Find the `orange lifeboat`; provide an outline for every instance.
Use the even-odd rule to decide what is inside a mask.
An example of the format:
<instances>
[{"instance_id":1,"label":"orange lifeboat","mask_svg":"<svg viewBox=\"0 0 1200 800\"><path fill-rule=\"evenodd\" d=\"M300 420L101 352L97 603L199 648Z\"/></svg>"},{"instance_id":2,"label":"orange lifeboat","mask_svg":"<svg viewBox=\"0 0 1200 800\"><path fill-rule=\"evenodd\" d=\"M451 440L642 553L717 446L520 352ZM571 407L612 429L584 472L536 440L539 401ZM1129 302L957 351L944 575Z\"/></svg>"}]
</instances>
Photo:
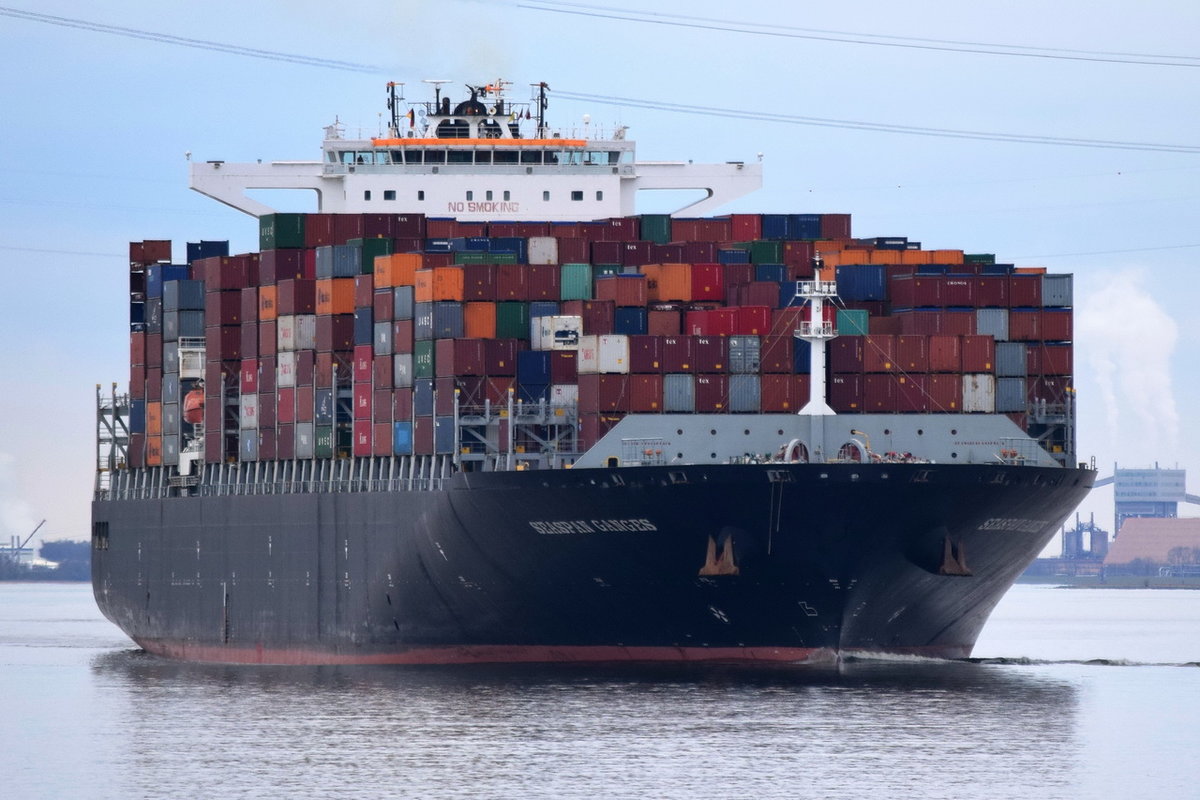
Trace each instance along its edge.
<instances>
[{"instance_id":1,"label":"orange lifeboat","mask_svg":"<svg viewBox=\"0 0 1200 800\"><path fill-rule=\"evenodd\" d=\"M203 422L204 418L204 395L203 390L198 388L191 391L185 396L183 406L183 417L186 422L193 424L198 424Z\"/></svg>"}]
</instances>

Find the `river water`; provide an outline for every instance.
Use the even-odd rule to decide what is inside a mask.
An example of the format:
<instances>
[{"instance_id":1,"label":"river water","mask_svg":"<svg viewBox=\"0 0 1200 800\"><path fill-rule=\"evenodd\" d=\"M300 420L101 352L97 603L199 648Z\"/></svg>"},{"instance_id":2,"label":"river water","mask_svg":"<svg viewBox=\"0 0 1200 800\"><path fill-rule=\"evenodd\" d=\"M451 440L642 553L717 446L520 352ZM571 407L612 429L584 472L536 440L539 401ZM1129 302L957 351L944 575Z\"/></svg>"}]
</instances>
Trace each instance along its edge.
<instances>
[{"instance_id":1,"label":"river water","mask_svg":"<svg viewBox=\"0 0 1200 800\"><path fill-rule=\"evenodd\" d=\"M1089 798L1200 798L1200 591L1060 589L1046 586L1016 585L998 607L976 647L976 661L881 660L805 669L591 668L234 667L178 664L142 653L98 613L86 584L0 584L0 798L350 797L359 798Z\"/></svg>"}]
</instances>

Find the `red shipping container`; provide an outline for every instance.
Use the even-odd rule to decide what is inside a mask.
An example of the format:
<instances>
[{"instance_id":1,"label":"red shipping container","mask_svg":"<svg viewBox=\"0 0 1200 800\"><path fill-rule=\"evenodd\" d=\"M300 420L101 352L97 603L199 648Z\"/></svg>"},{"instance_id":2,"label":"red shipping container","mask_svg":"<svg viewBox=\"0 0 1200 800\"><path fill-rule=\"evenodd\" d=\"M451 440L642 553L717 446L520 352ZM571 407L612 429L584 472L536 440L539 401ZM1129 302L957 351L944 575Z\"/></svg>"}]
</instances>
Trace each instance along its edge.
<instances>
[{"instance_id":1,"label":"red shipping container","mask_svg":"<svg viewBox=\"0 0 1200 800\"><path fill-rule=\"evenodd\" d=\"M574 350L559 350L550 352L550 376L551 384L577 384L578 368L578 352Z\"/></svg>"},{"instance_id":2,"label":"red shipping container","mask_svg":"<svg viewBox=\"0 0 1200 800\"><path fill-rule=\"evenodd\" d=\"M1013 274L1008 276L1009 307L1014 308L1040 307L1042 303L1041 289L1042 285L1042 274Z\"/></svg>"},{"instance_id":3,"label":"red shipping container","mask_svg":"<svg viewBox=\"0 0 1200 800\"><path fill-rule=\"evenodd\" d=\"M942 278L941 296L944 305L954 307L976 307L976 282L973 277L964 275L947 275Z\"/></svg>"},{"instance_id":4,"label":"red shipping container","mask_svg":"<svg viewBox=\"0 0 1200 800\"><path fill-rule=\"evenodd\" d=\"M517 354L523 347L523 343L516 339L501 339L483 340L484 354L484 367L483 374L490 376L498 376L511 377L515 376Z\"/></svg>"},{"instance_id":5,"label":"red shipping container","mask_svg":"<svg viewBox=\"0 0 1200 800\"><path fill-rule=\"evenodd\" d=\"M863 395L862 412L867 413L893 413L898 410L897 397L897 380L895 376L886 374L866 374L863 381Z\"/></svg>"},{"instance_id":6,"label":"red shipping container","mask_svg":"<svg viewBox=\"0 0 1200 800\"><path fill-rule=\"evenodd\" d=\"M1073 314L1071 309L1046 309L1041 312L1040 328L1042 339L1048 341L1070 341L1073 337Z\"/></svg>"},{"instance_id":7,"label":"red shipping container","mask_svg":"<svg viewBox=\"0 0 1200 800\"><path fill-rule=\"evenodd\" d=\"M296 421L295 406L295 388L280 388L277 393L277 410L276 419L278 424L291 424Z\"/></svg>"},{"instance_id":8,"label":"red shipping container","mask_svg":"<svg viewBox=\"0 0 1200 800\"><path fill-rule=\"evenodd\" d=\"M325 352L334 351L341 352L351 352L355 346L354 341L354 315L351 314L316 316L316 342L318 352Z\"/></svg>"},{"instance_id":9,"label":"red shipping container","mask_svg":"<svg viewBox=\"0 0 1200 800\"><path fill-rule=\"evenodd\" d=\"M761 345L760 360L760 369L762 373L784 373L791 374L794 370L793 342L794 338L791 333L784 334L770 335L763 338Z\"/></svg>"},{"instance_id":10,"label":"red shipping container","mask_svg":"<svg viewBox=\"0 0 1200 800\"><path fill-rule=\"evenodd\" d=\"M626 241L622 243L619 263L625 266L639 266L653 262L651 251L652 243L645 241Z\"/></svg>"},{"instance_id":11,"label":"red shipping container","mask_svg":"<svg viewBox=\"0 0 1200 800\"><path fill-rule=\"evenodd\" d=\"M668 263L684 263L684 250L682 245L678 244L662 244L652 243L650 247L649 263L657 263L661 264Z\"/></svg>"},{"instance_id":12,"label":"red shipping container","mask_svg":"<svg viewBox=\"0 0 1200 800\"><path fill-rule=\"evenodd\" d=\"M630 385L629 410L633 412L661 412L663 407L663 376L659 374L635 374L628 376Z\"/></svg>"},{"instance_id":13,"label":"red shipping container","mask_svg":"<svg viewBox=\"0 0 1200 800\"><path fill-rule=\"evenodd\" d=\"M363 274L354 277L354 300L355 308L373 308L374 302L374 281L373 274Z\"/></svg>"},{"instance_id":14,"label":"red shipping container","mask_svg":"<svg viewBox=\"0 0 1200 800\"><path fill-rule=\"evenodd\" d=\"M589 263L590 244L586 239L574 237L560 237L558 239L558 259L561 264L576 263Z\"/></svg>"},{"instance_id":15,"label":"red shipping container","mask_svg":"<svg viewBox=\"0 0 1200 800\"><path fill-rule=\"evenodd\" d=\"M661 337L649 335L633 335L629 337L630 371L634 373L661 373L663 368L663 343Z\"/></svg>"},{"instance_id":16,"label":"red shipping container","mask_svg":"<svg viewBox=\"0 0 1200 800\"><path fill-rule=\"evenodd\" d=\"M143 365L131 365L130 374L129 391L132 399L144 399L146 386L146 372L147 368Z\"/></svg>"},{"instance_id":17,"label":"red shipping container","mask_svg":"<svg viewBox=\"0 0 1200 800\"><path fill-rule=\"evenodd\" d=\"M393 228L394 236L399 237L407 237L424 238L426 234L426 218L424 214L416 213L407 213L394 216Z\"/></svg>"},{"instance_id":18,"label":"red shipping container","mask_svg":"<svg viewBox=\"0 0 1200 800\"><path fill-rule=\"evenodd\" d=\"M929 375L916 373L893 375L896 388L896 409L902 413L920 413L929 411Z\"/></svg>"},{"instance_id":19,"label":"red shipping container","mask_svg":"<svg viewBox=\"0 0 1200 800\"><path fill-rule=\"evenodd\" d=\"M763 413L781 413L792 412L798 409L797 403L795 376L791 374L762 374L760 381L760 406Z\"/></svg>"},{"instance_id":20,"label":"red shipping container","mask_svg":"<svg viewBox=\"0 0 1200 800\"><path fill-rule=\"evenodd\" d=\"M258 382L257 391L262 392L272 392L276 391L277 378L277 361L276 357L263 357L258 360Z\"/></svg>"},{"instance_id":21,"label":"red shipping container","mask_svg":"<svg viewBox=\"0 0 1200 800\"><path fill-rule=\"evenodd\" d=\"M297 422L312 422L314 418L314 388L311 386L298 386L296 389L296 418Z\"/></svg>"},{"instance_id":22,"label":"red shipping container","mask_svg":"<svg viewBox=\"0 0 1200 800\"><path fill-rule=\"evenodd\" d=\"M725 286L724 277L724 272L721 265L717 263L691 263L691 300L696 301L721 301L724 297Z\"/></svg>"},{"instance_id":23,"label":"red shipping container","mask_svg":"<svg viewBox=\"0 0 1200 800\"><path fill-rule=\"evenodd\" d=\"M995 339L990 335L975 334L961 337L961 364L963 373L988 373L994 371L995 357Z\"/></svg>"},{"instance_id":24,"label":"red shipping container","mask_svg":"<svg viewBox=\"0 0 1200 800\"><path fill-rule=\"evenodd\" d=\"M392 393L391 404L393 419L395 421L411 421L413 410L413 390L410 388L397 388Z\"/></svg>"},{"instance_id":25,"label":"red shipping container","mask_svg":"<svg viewBox=\"0 0 1200 800\"><path fill-rule=\"evenodd\" d=\"M258 334L258 342L257 353L259 357L266 357L275 356L277 351L277 320L259 322L257 326Z\"/></svg>"},{"instance_id":26,"label":"red shipping container","mask_svg":"<svg viewBox=\"0 0 1200 800\"><path fill-rule=\"evenodd\" d=\"M390 391L394 378L394 364L392 355L381 355L373 357L373 385L378 389L385 389Z\"/></svg>"},{"instance_id":27,"label":"red shipping container","mask_svg":"<svg viewBox=\"0 0 1200 800\"><path fill-rule=\"evenodd\" d=\"M685 333L692 335L711 337L719 337L736 335L737 313L737 308L716 308L712 309L690 311L686 311L684 325Z\"/></svg>"},{"instance_id":28,"label":"red shipping container","mask_svg":"<svg viewBox=\"0 0 1200 800\"><path fill-rule=\"evenodd\" d=\"M929 372L939 372L962 373L962 341L959 336L938 334L929 336Z\"/></svg>"},{"instance_id":29,"label":"red shipping container","mask_svg":"<svg viewBox=\"0 0 1200 800\"><path fill-rule=\"evenodd\" d=\"M1031 309L1014 309L1009 312L1009 341L1037 341L1043 339L1041 333L1042 311Z\"/></svg>"},{"instance_id":30,"label":"red shipping container","mask_svg":"<svg viewBox=\"0 0 1200 800\"><path fill-rule=\"evenodd\" d=\"M277 429L276 442L276 456L278 460L291 460L295 458L295 433L294 426L290 424L280 424Z\"/></svg>"},{"instance_id":31,"label":"red shipping container","mask_svg":"<svg viewBox=\"0 0 1200 800\"><path fill-rule=\"evenodd\" d=\"M243 323L257 321L258 316L259 298L259 291L258 287L249 287L239 291L240 304L239 315L239 321Z\"/></svg>"},{"instance_id":32,"label":"red shipping container","mask_svg":"<svg viewBox=\"0 0 1200 800\"><path fill-rule=\"evenodd\" d=\"M1067 376L1030 376L1026 378L1027 400L1031 403L1045 402L1052 405L1061 405L1065 403L1071 386L1071 378Z\"/></svg>"},{"instance_id":33,"label":"red shipping container","mask_svg":"<svg viewBox=\"0 0 1200 800\"><path fill-rule=\"evenodd\" d=\"M649 310L647 316L647 334L658 336L678 336L681 332L681 312L674 310Z\"/></svg>"},{"instance_id":34,"label":"red shipping container","mask_svg":"<svg viewBox=\"0 0 1200 800\"><path fill-rule=\"evenodd\" d=\"M820 235L822 239L851 239L851 214L820 214Z\"/></svg>"},{"instance_id":35,"label":"red shipping container","mask_svg":"<svg viewBox=\"0 0 1200 800\"><path fill-rule=\"evenodd\" d=\"M412 419L413 425L413 450L414 454L426 455L433 454L435 436L434 431L435 422L432 416L416 416Z\"/></svg>"},{"instance_id":36,"label":"red shipping container","mask_svg":"<svg viewBox=\"0 0 1200 800\"><path fill-rule=\"evenodd\" d=\"M392 393L391 389L385 388L376 388L373 393L373 401L372 418L375 423L388 423L392 422Z\"/></svg>"},{"instance_id":37,"label":"red shipping container","mask_svg":"<svg viewBox=\"0 0 1200 800\"><path fill-rule=\"evenodd\" d=\"M896 351L896 336L883 334L874 336L856 337L862 339L862 355L863 371L869 373L876 373L893 372L897 370Z\"/></svg>"},{"instance_id":38,"label":"red shipping container","mask_svg":"<svg viewBox=\"0 0 1200 800\"><path fill-rule=\"evenodd\" d=\"M316 277L304 274L304 250L298 249L268 249L261 252L259 260L259 274L257 283L261 286L269 286L274 285L283 280Z\"/></svg>"},{"instance_id":39,"label":"red shipping container","mask_svg":"<svg viewBox=\"0 0 1200 800\"><path fill-rule=\"evenodd\" d=\"M259 461L272 461L277 459L277 434L275 428L273 427L260 428L258 432L259 437L258 454Z\"/></svg>"},{"instance_id":40,"label":"red shipping container","mask_svg":"<svg viewBox=\"0 0 1200 800\"><path fill-rule=\"evenodd\" d=\"M896 339L896 363L899 370L912 373L924 373L929 371L928 337L919 335L898 335ZM872 331L872 339L881 335Z\"/></svg>"},{"instance_id":41,"label":"red shipping container","mask_svg":"<svg viewBox=\"0 0 1200 800\"><path fill-rule=\"evenodd\" d=\"M963 384L962 375L954 374L932 374L927 376L927 385L929 397L928 410L935 413L952 413L961 411Z\"/></svg>"},{"instance_id":42,"label":"red shipping container","mask_svg":"<svg viewBox=\"0 0 1200 800\"><path fill-rule=\"evenodd\" d=\"M374 359L373 349L372 345L360 345L353 348L353 379L355 383L370 383L372 379Z\"/></svg>"},{"instance_id":43,"label":"red shipping container","mask_svg":"<svg viewBox=\"0 0 1200 800\"><path fill-rule=\"evenodd\" d=\"M561 297L561 268L557 265L532 265L522 265L526 272L526 287L527 299L531 301L559 301Z\"/></svg>"},{"instance_id":44,"label":"red shipping container","mask_svg":"<svg viewBox=\"0 0 1200 800\"><path fill-rule=\"evenodd\" d=\"M281 281L277 284L276 307L278 315L314 314L316 305L316 281L307 280L287 280Z\"/></svg>"},{"instance_id":45,"label":"red shipping container","mask_svg":"<svg viewBox=\"0 0 1200 800\"><path fill-rule=\"evenodd\" d=\"M462 266L463 272L463 285L464 301L484 301L493 302L497 300L497 264L467 264Z\"/></svg>"},{"instance_id":46,"label":"red shipping container","mask_svg":"<svg viewBox=\"0 0 1200 800\"><path fill-rule=\"evenodd\" d=\"M496 299L500 301L511 300L528 301L528 291L526 265L516 264L498 264L496 268Z\"/></svg>"},{"instance_id":47,"label":"red shipping container","mask_svg":"<svg viewBox=\"0 0 1200 800\"><path fill-rule=\"evenodd\" d=\"M437 378L456 376L480 376L485 374L485 348L483 339L440 339L435 342L435 352L434 356L435 374Z\"/></svg>"},{"instance_id":48,"label":"red shipping container","mask_svg":"<svg viewBox=\"0 0 1200 800\"><path fill-rule=\"evenodd\" d=\"M585 374L579 376L578 390L579 396L578 406L580 414L620 411L628 411L630 403L630 376L618 374Z\"/></svg>"},{"instance_id":49,"label":"red shipping container","mask_svg":"<svg viewBox=\"0 0 1200 800\"><path fill-rule=\"evenodd\" d=\"M130 365L146 365L146 342L147 334L143 331L137 331L130 334Z\"/></svg>"},{"instance_id":50,"label":"red shipping container","mask_svg":"<svg viewBox=\"0 0 1200 800\"><path fill-rule=\"evenodd\" d=\"M350 239L363 238L363 219L361 214L334 214L333 219L333 244L337 245L346 244Z\"/></svg>"},{"instance_id":51,"label":"red shipping container","mask_svg":"<svg viewBox=\"0 0 1200 800\"><path fill-rule=\"evenodd\" d=\"M361 383L355 382L353 385L353 417L356 420L371 420L372 414L373 388L370 383Z\"/></svg>"},{"instance_id":52,"label":"red shipping container","mask_svg":"<svg viewBox=\"0 0 1200 800\"><path fill-rule=\"evenodd\" d=\"M717 262L717 245L713 242L704 241L706 242L691 242L683 244L683 261L686 263L697 264L708 264Z\"/></svg>"},{"instance_id":53,"label":"red shipping container","mask_svg":"<svg viewBox=\"0 0 1200 800\"><path fill-rule=\"evenodd\" d=\"M259 367L257 358L242 359L240 369L240 390L242 394L256 393L258 389Z\"/></svg>"},{"instance_id":54,"label":"red shipping container","mask_svg":"<svg viewBox=\"0 0 1200 800\"><path fill-rule=\"evenodd\" d=\"M241 360L241 325L206 327L206 359L211 360Z\"/></svg>"},{"instance_id":55,"label":"red shipping container","mask_svg":"<svg viewBox=\"0 0 1200 800\"><path fill-rule=\"evenodd\" d=\"M310 248L334 244L333 223L333 214L310 213L305 216L305 247Z\"/></svg>"},{"instance_id":56,"label":"red shipping container","mask_svg":"<svg viewBox=\"0 0 1200 800\"><path fill-rule=\"evenodd\" d=\"M386 288L382 290L377 290L373 293L372 304L373 318L375 322L392 321L394 314L394 290L390 288Z\"/></svg>"},{"instance_id":57,"label":"red shipping container","mask_svg":"<svg viewBox=\"0 0 1200 800\"><path fill-rule=\"evenodd\" d=\"M1036 343L1029 346L1027 351L1028 371L1030 375L1071 375L1073 371L1072 346L1068 344L1058 344Z\"/></svg>"},{"instance_id":58,"label":"red shipping container","mask_svg":"<svg viewBox=\"0 0 1200 800\"><path fill-rule=\"evenodd\" d=\"M1005 308L1010 307L1009 296L1009 283L1008 276L981 275L976 278L975 300L977 307L984 308L994 307Z\"/></svg>"},{"instance_id":59,"label":"red shipping container","mask_svg":"<svg viewBox=\"0 0 1200 800\"><path fill-rule=\"evenodd\" d=\"M736 335L767 336L772 330L772 317L771 313L774 303L770 306L765 305L757 306L750 305L738 307L735 327Z\"/></svg>"},{"instance_id":60,"label":"red shipping container","mask_svg":"<svg viewBox=\"0 0 1200 800\"><path fill-rule=\"evenodd\" d=\"M277 413L275 392L264 392L260 391L258 394L258 427L261 429L271 428L273 429L277 421L276 417Z\"/></svg>"},{"instance_id":61,"label":"red shipping container","mask_svg":"<svg viewBox=\"0 0 1200 800\"><path fill-rule=\"evenodd\" d=\"M597 301L611 301L617 307L644 307L648 302L648 286L646 277L642 275L609 275L598 277L594 283L594 293Z\"/></svg>"},{"instance_id":62,"label":"red shipping container","mask_svg":"<svg viewBox=\"0 0 1200 800\"><path fill-rule=\"evenodd\" d=\"M615 302L611 300L574 300L562 302L561 307L561 314L568 316L581 316L583 323L582 335L606 335L614 333L615 323Z\"/></svg>"},{"instance_id":63,"label":"red shipping container","mask_svg":"<svg viewBox=\"0 0 1200 800\"><path fill-rule=\"evenodd\" d=\"M695 354L695 364L694 371L698 373L724 373L728 368L728 339L722 336L695 336L694 340ZM671 369L665 369L669 372L678 371Z\"/></svg>"},{"instance_id":64,"label":"red shipping container","mask_svg":"<svg viewBox=\"0 0 1200 800\"><path fill-rule=\"evenodd\" d=\"M727 264L721 265L723 276L723 285L728 289L729 287L747 284L753 281L754 275L754 265L748 264Z\"/></svg>"},{"instance_id":65,"label":"red shipping container","mask_svg":"<svg viewBox=\"0 0 1200 800\"><path fill-rule=\"evenodd\" d=\"M357 419L353 421L352 432L353 439L352 446L352 454L356 457L370 457L373 453L373 422L369 419Z\"/></svg>"},{"instance_id":66,"label":"red shipping container","mask_svg":"<svg viewBox=\"0 0 1200 800\"><path fill-rule=\"evenodd\" d=\"M864 366L864 336L839 336L829 342L828 354L830 370L836 373L862 373Z\"/></svg>"},{"instance_id":67,"label":"red shipping container","mask_svg":"<svg viewBox=\"0 0 1200 800\"><path fill-rule=\"evenodd\" d=\"M363 238L392 238L394 234L394 215L378 213L367 213L362 215Z\"/></svg>"},{"instance_id":68,"label":"red shipping container","mask_svg":"<svg viewBox=\"0 0 1200 800\"><path fill-rule=\"evenodd\" d=\"M146 333L146 339L145 362L146 367L162 367L162 347L163 343L161 333ZM206 356L206 361L220 360L214 356Z\"/></svg>"},{"instance_id":69,"label":"red shipping container","mask_svg":"<svg viewBox=\"0 0 1200 800\"><path fill-rule=\"evenodd\" d=\"M860 374L832 374L828 386L828 403L833 410L840 413L849 412L863 412L863 394L864 376Z\"/></svg>"},{"instance_id":70,"label":"red shipping container","mask_svg":"<svg viewBox=\"0 0 1200 800\"><path fill-rule=\"evenodd\" d=\"M692 373L696 371L696 339L691 336L676 336L672 337L664 337L662 341L662 347L663 373Z\"/></svg>"},{"instance_id":71,"label":"red shipping container","mask_svg":"<svg viewBox=\"0 0 1200 800\"><path fill-rule=\"evenodd\" d=\"M724 374L700 374L695 377L695 407L696 413L719 413L727 410L729 397L728 384L728 376Z\"/></svg>"},{"instance_id":72,"label":"red shipping container","mask_svg":"<svg viewBox=\"0 0 1200 800\"><path fill-rule=\"evenodd\" d=\"M898 308L940 307L946 304L941 300L944 284L942 276L914 275L894 275L889 277L888 290L891 306Z\"/></svg>"},{"instance_id":73,"label":"red shipping container","mask_svg":"<svg viewBox=\"0 0 1200 800\"><path fill-rule=\"evenodd\" d=\"M398 354L412 353L414 349L414 324L412 320L400 320L393 323L393 353Z\"/></svg>"},{"instance_id":74,"label":"red shipping container","mask_svg":"<svg viewBox=\"0 0 1200 800\"><path fill-rule=\"evenodd\" d=\"M580 445L582 449L588 449L601 440L622 418L622 414L587 414L580 416ZM612 453L606 454L605 459L619 459L619 451L615 446Z\"/></svg>"},{"instance_id":75,"label":"red shipping container","mask_svg":"<svg viewBox=\"0 0 1200 800\"><path fill-rule=\"evenodd\" d=\"M506 407L509 399L510 389L515 390L516 378L505 376L498 377L489 377L484 380L483 389L485 399L495 407ZM574 383L573 379L570 383ZM516 399L514 395L514 403Z\"/></svg>"},{"instance_id":76,"label":"red shipping container","mask_svg":"<svg viewBox=\"0 0 1200 800\"><path fill-rule=\"evenodd\" d=\"M373 439L372 454L375 456L388 456L392 455L393 449L393 438L394 432L393 425L390 421L374 423L372 427L373 433Z\"/></svg>"},{"instance_id":77,"label":"red shipping container","mask_svg":"<svg viewBox=\"0 0 1200 800\"><path fill-rule=\"evenodd\" d=\"M618 241L592 241L590 247L591 254L590 263L595 264L622 264L621 260L623 251L623 244Z\"/></svg>"},{"instance_id":78,"label":"red shipping container","mask_svg":"<svg viewBox=\"0 0 1200 800\"><path fill-rule=\"evenodd\" d=\"M747 285L745 301L741 305L754 306L764 306L768 308L776 308L780 303L780 287L778 283L773 281L752 281Z\"/></svg>"},{"instance_id":79,"label":"red shipping container","mask_svg":"<svg viewBox=\"0 0 1200 800\"><path fill-rule=\"evenodd\" d=\"M757 214L731 214L730 219L730 235L728 240L743 242L761 239L761 216Z\"/></svg>"}]
</instances>

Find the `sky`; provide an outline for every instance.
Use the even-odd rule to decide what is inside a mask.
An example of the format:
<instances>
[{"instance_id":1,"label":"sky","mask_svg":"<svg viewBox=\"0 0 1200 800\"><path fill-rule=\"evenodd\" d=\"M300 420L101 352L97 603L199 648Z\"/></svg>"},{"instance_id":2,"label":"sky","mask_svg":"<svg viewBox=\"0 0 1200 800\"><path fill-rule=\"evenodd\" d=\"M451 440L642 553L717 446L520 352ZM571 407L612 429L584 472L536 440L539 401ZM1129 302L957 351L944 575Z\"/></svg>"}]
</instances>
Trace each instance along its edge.
<instances>
[{"instance_id":1,"label":"sky","mask_svg":"<svg viewBox=\"0 0 1200 800\"><path fill-rule=\"evenodd\" d=\"M257 222L187 189L187 160L316 159L324 126L338 118L351 134L379 130L387 80L404 81L410 100L422 100L425 77L477 84L503 77L517 87L545 80L551 88L548 119L566 129L583 121L627 125L643 160L764 161L764 188L725 207L722 212L852 213L854 236L904 236L934 247L996 253L998 260L1075 274L1079 455L1110 475L1112 464L1188 468L1190 492L1200 494L1200 430L1191 414L1200 392L1200 282L1194 278L1200 257L1200 4L1179 0L1134 3L1012 0L822 3L694 0L651 3L452 0L409 2L222 0L178 5L135 0L101 5L63 0L0 0L2 142L0 149L0 334L8 359L0 378L0 542L47 522L38 539L87 539L95 459L95 387L128 380L127 247L130 240L172 239L180 263L186 241L230 239L233 252L257 250ZM1095 490L1080 510L1111 528L1112 489ZM1064 139L1109 143L1088 147L1046 142ZM1200 516L1200 507L1181 506L1181 515Z\"/></svg>"}]
</instances>

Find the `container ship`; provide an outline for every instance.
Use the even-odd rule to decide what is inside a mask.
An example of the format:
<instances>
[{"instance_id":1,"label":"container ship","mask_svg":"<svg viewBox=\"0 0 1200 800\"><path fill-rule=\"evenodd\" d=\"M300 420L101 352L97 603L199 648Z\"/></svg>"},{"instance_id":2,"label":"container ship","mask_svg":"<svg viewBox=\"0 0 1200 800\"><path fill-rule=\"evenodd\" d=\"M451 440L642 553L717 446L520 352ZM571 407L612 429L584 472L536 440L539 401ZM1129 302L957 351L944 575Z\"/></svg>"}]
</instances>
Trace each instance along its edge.
<instances>
[{"instance_id":1,"label":"container ship","mask_svg":"<svg viewBox=\"0 0 1200 800\"><path fill-rule=\"evenodd\" d=\"M1095 468L1075 461L1071 277L997 262L993 255L929 248L902 237L854 238L848 214L711 214L761 185L761 163L639 162L625 129L568 131L546 123L547 86L514 103L506 82L468 87L456 103L433 80L430 101L407 103L401 84L389 84L390 125L376 137L349 138L338 123L327 128L319 162L191 163L191 187L259 219L260 252L231 254L227 241L188 242L182 264L166 240L130 244L130 380L97 393L98 466L92 511L93 591L103 613L148 652L191 661L315 664L659 661L812 662L871 652L967 657L991 610L1093 484ZM651 189L695 189L701 200L672 214L636 214L635 195ZM246 194L265 187L315 191L318 213L279 213Z\"/></svg>"}]
</instances>

